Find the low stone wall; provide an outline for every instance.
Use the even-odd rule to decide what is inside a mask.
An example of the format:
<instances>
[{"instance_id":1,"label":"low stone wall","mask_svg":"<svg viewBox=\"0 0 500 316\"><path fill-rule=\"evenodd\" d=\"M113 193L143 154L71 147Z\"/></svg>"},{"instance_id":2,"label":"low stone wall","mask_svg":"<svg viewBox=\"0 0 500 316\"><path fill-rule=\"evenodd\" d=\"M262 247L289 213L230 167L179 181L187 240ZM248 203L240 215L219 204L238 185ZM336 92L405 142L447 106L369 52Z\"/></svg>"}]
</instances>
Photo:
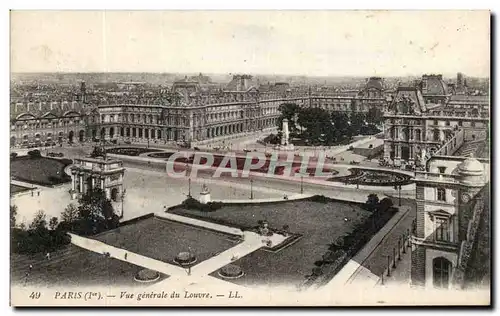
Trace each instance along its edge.
<instances>
[{"instance_id":1,"label":"low stone wall","mask_svg":"<svg viewBox=\"0 0 500 316\"><path fill-rule=\"evenodd\" d=\"M373 148L359 147L354 148L353 151L354 154L361 155L367 157L374 157L382 153L384 148L383 144Z\"/></svg>"},{"instance_id":2,"label":"low stone wall","mask_svg":"<svg viewBox=\"0 0 500 316\"><path fill-rule=\"evenodd\" d=\"M149 157L131 156L122 155L114 154L107 154L108 157L115 158L123 161L124 167L138 168L156 171L165 172L167 163L163 158L158 159Z\"/></svg>"},{"instance_id":3,"label":"low stone wall","mask_svg":"<svg viewBox=\"0 0 500 316\"><path fill-rule=\"evenodd\" d=\"M243 231L240 229L222 225L210 222L200 220L188 217L173 214L169 213L155 213L155 217L161 218L177 222L183 223L194 226L206 228L212 230L217 231L228 234L240 236L243 236Z\"/></svg>"},{"instance_id":4,"label":"low stone wall","mask_svg":"<svg viewBox=\"0 0 500 316\"><path fill-rule=\"evenodd\" d=\"M232 200L212 200L211 202L221 203L226 204L251 204L272 203L281 202L292 201L301 200L310 198L315 195L311 194L296 194L298 195L287 196L286 200L284 197L280 198L276 198L256 199Z\"/></svg>"},{"instance_id":5,"label":"low stone wall","mask_svg":"<svg viewBox=\"0 0 500 316\"><path fill-rule=\"evenodd\" d=\"M370 240L335 276L326 286L327 287L335 288L342 287L346 285L351 285L355 283L359 283L365 285L369 284L375 286L379 281L379 276L374 275L363 266L364 263L381 244L385 239L385 238L410 210L409 208L403 208L398 211Z\"/></svg>"}]
</instances>

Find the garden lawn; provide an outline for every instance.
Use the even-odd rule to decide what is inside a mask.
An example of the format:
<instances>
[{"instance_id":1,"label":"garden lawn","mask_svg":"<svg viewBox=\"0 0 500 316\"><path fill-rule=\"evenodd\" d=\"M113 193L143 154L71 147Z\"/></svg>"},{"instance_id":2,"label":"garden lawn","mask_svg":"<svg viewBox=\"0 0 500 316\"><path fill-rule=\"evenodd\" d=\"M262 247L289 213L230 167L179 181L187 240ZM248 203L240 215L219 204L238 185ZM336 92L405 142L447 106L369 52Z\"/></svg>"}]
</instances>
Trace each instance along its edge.
<instances>
[{"instance_id":1,"label":"garden lawn","mask_svg":"<svg viewBox=\"0 0 500 316\"><path fill-rule=\"evenodd\" d=\"M10 184L10 190L11 194L15 194L17 193L31 190L31 188L18 185L12 184Z\"/></svg>"},{"instance_id":2,"label":"garden lawn","mask_svg":"<svg viewBox=\"0 0 500 316\"><path fill-rule=\"evenodd\" d=\"M134 280L135 275L144 268L133 264L116 259L104 257L103 255L73 245L69 245L57 253L52 253L50 261L40 256L36 261L32 260L26 255L11 254L11 277L14 284L24 284L26 271L29 271L29 264L33 264L33 268L28 278L27 286L36 286L45 285L65 287L97 286L102 287L114 287L118 286L137 287L143 287L151 285L151 283L141 283ZM169 276L162 275L159 281L164 279Z\"/></svg>"},{"instance_id":3,"label":"garden lawn","mask_svg":"<svg viewBox=\"0 0 500 316\"><path fill-rule=\"evenodd\" d=\"M338 202L333 202L324 203L308 201L290 201L286 202L252 205L245 205L225 206L214 212L206 213L178 208L169 211L175 214L196 217L248 229L257 226L259 220L268 220L270 228L282 228L284 224L290 226L288 231L304 235L297 242L275 253L259 250L248 255L234 262L242 268L245 274L242 278L227 280L242 285L300 285L305 282L315 266L315 262L322 259L323 255L327 252L329 245L339 238L351 232L357 225L361 225L371 213L364 210L357 204ZM221 278L216 271L210 275ZM345 223L344 218L348 218L350 220Z\"/></svg>"},{"instance_id":4,"label":"garden lawn","mask_svg":"<svg viewBox=\"0 0 500 316\"><path fill-rule=\"evenodd\" d=\"M236 245L236 241L230 239L228 235L218 233L188 225L152 217L150 217L103 234L91 237L107 244L158 260L168 263L174 264L174 258L181 252L185 252L191 250L197 256L197 264L211 257L218 253L228 249Z\"/></svg>"},{"instance_id":5,"label":"garden lawn","mask_svg":"<svg viewBox=\"0 0 500 316\"><path fill-rule=\"evenodd\" d=\"M72 179L64 173L64 168L70 164L72 161L67 159L61 160L45 157L38 157L32 158L28 156L22 156L10 161L11 175L14 179L30 183L47 186L56 185L68 182Z\"/></svg>"}]
</instances>

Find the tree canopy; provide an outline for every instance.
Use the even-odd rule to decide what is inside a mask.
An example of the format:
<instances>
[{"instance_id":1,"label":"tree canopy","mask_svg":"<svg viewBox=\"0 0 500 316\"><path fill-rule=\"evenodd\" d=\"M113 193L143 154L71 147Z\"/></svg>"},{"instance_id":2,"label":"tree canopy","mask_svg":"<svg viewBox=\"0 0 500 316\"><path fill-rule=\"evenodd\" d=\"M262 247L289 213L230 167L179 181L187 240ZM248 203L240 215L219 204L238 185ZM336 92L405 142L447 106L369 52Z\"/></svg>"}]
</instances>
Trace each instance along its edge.
<instances>
[{"instance_id":1,"label":"tree canopy","mask_svg":"<svg viewBox=\"0 0 500 316\"><path fill-rule=\"evenodd\" d=\"M102 190L98 189L94 189L81 197L78 202L78 207L70 203L62 213L60 222L56 217L52 217L47 224L47 218L45 213L41 210L36 213L32 222L26 230L25 227L15 227L15 217L17 210L16 206L11 206L11 246L14 252L21 253L33 253L56 250L69 242L69 238L66 232L70 231L82 236L96 234L111 229L116 228L119 224L119 218L115 213L111 202Z\"/></svg>"},{"instance_id":2,"label":"tree canopy","mask_svg":"<svg viewBox=\"0 0 500 316\"><path fill-rule=\"evenodd\" d=\"M281 115L278 120L278 129L281 131L283 119L288 119L290 132L293 135L302 139L307 143L313 145L324 145L328 146L342 144L349 141L354 135L373 135L381 131L375 126L383 120L383 114L381 110L375 107L371 108L367 114L353 111L349 113L343 112L329 112L322 108L302 108L293 103L285 103L280 106Z\"/></svg>"}]
</instances>

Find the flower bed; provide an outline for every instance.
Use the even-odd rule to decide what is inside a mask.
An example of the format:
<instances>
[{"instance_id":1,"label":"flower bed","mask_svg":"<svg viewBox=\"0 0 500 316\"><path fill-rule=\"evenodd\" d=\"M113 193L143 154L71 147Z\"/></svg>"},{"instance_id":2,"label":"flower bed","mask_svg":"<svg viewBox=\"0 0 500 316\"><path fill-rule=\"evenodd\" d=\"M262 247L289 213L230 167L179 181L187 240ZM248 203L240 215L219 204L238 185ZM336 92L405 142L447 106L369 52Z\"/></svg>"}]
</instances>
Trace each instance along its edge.
<instances>
[{"instance_id":1,"label":"flower bed","mask_svg":"<svg viewBox=\"0 0 500 316\"><path fill-rule=\"evenodd\" d=\"M162 152L161 150L157 149L144 148L136 147L115 147L117 148L112 148L106 149L107 153L123 155L130 156L139 156L140 154L152 152Z\"/></svg>"},{"instance_id":2,"label":"flower bed","mask_svg":"<svg viewBox=\"0 0 500 316\"><path fill-rule=\"evenodd\" d=\"M154 282L160 279L160 273L156 271L147 269L142 269L144 270L141 270L135 275L134 280L140 282Z\"/></svg>"},{"instance_id":3,"label":"flower bed","mask_svg":"<svg viewBox=\"0 0 500 316\"><path fill-rule=\"evenodd\" d=\"M340 182L347 184L356 184L370 186L384 186L407 185L413 183L411 176L404 174L396 172L379 170L365 169L359 168L350 168L349 170L351 174L347 176L329 178L327 181Z\"/></svg>"},{"instance_id":4,"label":"flower bed","mask_svg":"<svg viewBox=\"0 0 500 316\"><path fill-rule=\"evenodd\" d=\"M242 277L244 273L241 268L237 265L231 264L229 264L220 269L218 273L221 277L228 279L234 279Z\"/></svg>"},{"instance_id":5,"label":"flower bed","mask_svg":"<svg viewBox=\"0 0 500 316\"><path fill-rule=\"evenodd\" d=\"M179 265L182 266L186 266L194 264L197 260L196 256L188 252L181 252L175 257L174 262Z\"/></svg>"}]
</instances>

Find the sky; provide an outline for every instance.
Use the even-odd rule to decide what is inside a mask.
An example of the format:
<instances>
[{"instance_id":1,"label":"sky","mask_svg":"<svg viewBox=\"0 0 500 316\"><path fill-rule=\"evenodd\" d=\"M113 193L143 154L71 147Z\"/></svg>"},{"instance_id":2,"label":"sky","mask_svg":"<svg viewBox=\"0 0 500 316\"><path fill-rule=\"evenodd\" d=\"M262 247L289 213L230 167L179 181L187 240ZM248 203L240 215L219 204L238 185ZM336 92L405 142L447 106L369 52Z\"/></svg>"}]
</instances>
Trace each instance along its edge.
<instances>
[{"instance_id":1,"label":"sky","mask_svg":"<svg viewBox=\"0 0 500 316\"><path fill-rule=\"evenodd\" d=\"M468 76L490 77L490 15L488 11L11 11L11 72L127 72L236 73L323 76L400 76L439 73L452 76L461 71Z\"/></svg>"}]
</instances>

